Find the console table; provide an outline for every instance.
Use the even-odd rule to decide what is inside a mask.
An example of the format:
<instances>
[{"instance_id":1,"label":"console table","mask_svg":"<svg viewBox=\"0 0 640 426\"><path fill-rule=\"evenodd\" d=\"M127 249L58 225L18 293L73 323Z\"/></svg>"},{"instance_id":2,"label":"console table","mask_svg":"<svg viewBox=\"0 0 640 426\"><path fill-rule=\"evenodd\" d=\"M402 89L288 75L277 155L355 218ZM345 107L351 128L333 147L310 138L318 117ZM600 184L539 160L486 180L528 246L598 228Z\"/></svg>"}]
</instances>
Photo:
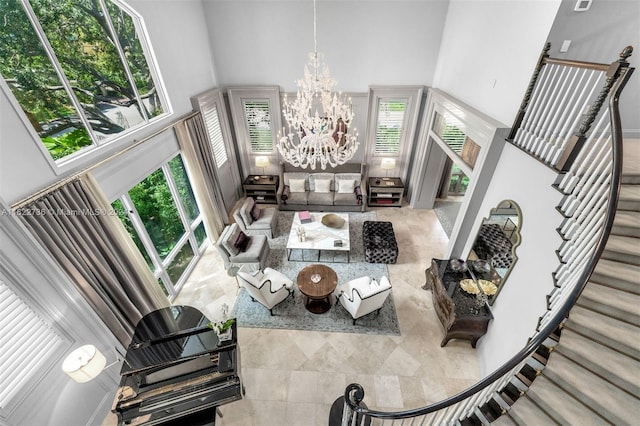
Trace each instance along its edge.
<instances>
[{"instance_id":1,"label":"console table","mask_svg":"<svg viewBox=\"0 0 640 426\"><path fill-rule=\"evenodd\" d=\"M437 315L444 328L444 336L440 346L444 346L452 339L463 339L471 341L471 345L474 349L478 340L486 333L489 321L494 318L487 303L479 303L476 296L463 291L459 284L462 279L473 279L469 271L459 272L454 271L449 265L449 260L432 259L430 267L425 271L426 281L424 288L432 291L433 304Z\"/></svg>"},{"instance_id":2,"label":"console table","mask_svg":"<svg viewBox=\"0 0 640 426\"><path fill-rule=\"evenodd\" d=\"M392 207L401 207L404 190L404 186L402 180L399 178L390 178L370 177L368 180L368 200L367 202L369 206Z\"/></svg>"},{"instance_id":3,"label":"console table","mask_svg":"<svg viewBox=\"0 0 640 426\"><path fill-rule=\"evenodd\" d=\"M251 175L247 177L243 183L243 187L246 197L252 197L258 204L277 204L276 195L279 181L279 177L271 175L265 176L259 176Z\"/></svg>"}]
</instances>

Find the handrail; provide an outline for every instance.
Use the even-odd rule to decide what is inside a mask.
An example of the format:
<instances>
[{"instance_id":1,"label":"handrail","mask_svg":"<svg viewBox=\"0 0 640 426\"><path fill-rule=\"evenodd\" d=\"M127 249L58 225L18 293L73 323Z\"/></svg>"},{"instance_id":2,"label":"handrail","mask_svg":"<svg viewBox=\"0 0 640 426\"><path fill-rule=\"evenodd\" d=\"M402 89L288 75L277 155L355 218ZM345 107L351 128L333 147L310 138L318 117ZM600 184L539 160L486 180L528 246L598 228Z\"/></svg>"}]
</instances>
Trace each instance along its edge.
<instances>
[{"instance_id":1,"label":"handrail","mask_svg":"<svg viewBox=\"0 0 640 426\"><path fill-rule=\"evenodd\" d=\"M571 289L564 303L553 316L551 320L534 336L524 348L519 351L501 366L472 386L457 394L441 401L420 408L394 412L384 412L365 408L359 405L363 400L365 392L360 384L350 384L346 389L344 395L346 406L354 412L369 417L383 419L403 419L425 415L450 407L469 398L488 387L511 371L536 351L567 317L589 280L603 252L612 228L618 202L622 169L622 159L623 147L622 128L619 111L619 96L635 68L621 68L619 77L612 87L609 98L609 111L612 128L612 162L610 186L608 195L609 203L607 207L603 229L595 249L591 257L577 281L580 284Z\"/></svg>"}]
</instances>

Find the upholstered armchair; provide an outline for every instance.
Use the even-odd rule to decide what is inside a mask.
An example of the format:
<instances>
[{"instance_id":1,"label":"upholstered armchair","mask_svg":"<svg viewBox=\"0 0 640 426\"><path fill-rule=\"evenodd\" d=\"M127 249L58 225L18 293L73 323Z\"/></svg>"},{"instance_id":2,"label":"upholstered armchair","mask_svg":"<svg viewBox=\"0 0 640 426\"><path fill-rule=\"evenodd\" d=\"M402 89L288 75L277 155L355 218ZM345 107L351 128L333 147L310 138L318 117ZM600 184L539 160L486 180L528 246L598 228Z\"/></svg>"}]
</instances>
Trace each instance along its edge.
<instances>
[{"instance_id":1,"label":"upholstered armchair","mask_svg":"<svg viewBox=\"0 0 640 426\"><path fill-rule=\"evenodd\" d=\"M382 276L379 281L366 276L354 279L337 287L334 294L345 309L350 313L353 318L353 323L355 326L356 320L375 311L379 312L384 303L391 292L392 287L387 277Z\"/></svg>"},{"instance_id":2,"label":"upholstered armchair","mask_svg":"<svg viewBox=\"0 0 640 426\"><path fill-rule=\"evenodd\" d=\"M225 269L232 267L239 268L246 265L252 270L263 268L270 253L270 249L266 235L261 235L249 236L242 232L238 225L235 223L226 227L222 232L215 245L224 263Z\"/></svg>"},{"instance_id":3,"label":"upholstered armchair","mask_svg":"<svg viewBox=\"0 0 640 426\"><path fill-rule=\"evenodd\" d=\"M252 197L248 197L233 214L234 219L244 233L248 235L264 235L269 238L273 238L275 231L277 220L277 209L274 207L261 207L257 205Z\"/></svg>"},{"instance_id":4,"label":"upholstered armchair","mask_svg":"<svg viewBox=\"0 0 640 426\"><path fill-rule=\"evenodd\" d=\"M265 306L269 310L271 315L273 315L273 307L283 301L289 296L293 296L293 281L280 272L268 267L263 270L251 271L246 267L241 267L236 276L241 286L245 288L254 301L258 302Z\"/></svg>"}]
</instances>

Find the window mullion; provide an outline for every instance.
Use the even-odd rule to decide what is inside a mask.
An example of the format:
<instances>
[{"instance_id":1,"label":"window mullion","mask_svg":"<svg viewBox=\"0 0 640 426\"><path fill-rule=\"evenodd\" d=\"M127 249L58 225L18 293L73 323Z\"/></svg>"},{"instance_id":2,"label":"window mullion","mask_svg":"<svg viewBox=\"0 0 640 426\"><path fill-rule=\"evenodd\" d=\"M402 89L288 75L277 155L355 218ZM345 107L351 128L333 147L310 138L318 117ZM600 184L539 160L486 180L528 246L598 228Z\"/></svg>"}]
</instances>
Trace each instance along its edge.
<instances>
[{"instance_id":1,"label":"window mullion","mask_svg":"<svg viewBox=\"0 0 640 426\"><path fill-rule=\"evenodd\" d=\"M92 127L85 114L81 104L77 98L70 83L67 78L43 29L42 28L38 19L28 0L21 0L24 9L27 15L51 62L51 64L54 68L72 103L77 112L79 117L92 140L94 145L96 145L97 137L94 133Z\"/></svg>"},{"instance_id":2,"label":"window mullion","mask_svg":"<svg viewBox=\"0 0 640 426\"><path fill-rule=\"evenodd\" d=\"M162 260L159 256L155 247L145 228L144 224L141 219L134 204L129 195L125 193L120 198L127 211L129 218L134 229L137 233L144 247L152 261L156 271L162 269Z\"/></svg>"},{"instance_id":3,"label":"window mullion","mask_svg":"<svg viewBox=\"0 0 640 426\"><path fill-rule=\"evenodd\" d=\"M188 220L186 212L182 203L178 189L171 172L169 164L170 160L162 166L162 168L169 188L175 204L182 223L186 233L191 233L191 229L190 224Z\"/></svg>"},{"instance_id":4,"label":"window mullion","mask_svg":"<svg viewBox=\"0 0 640 426\"><path fill-rule=\"evenodd\" d=\"M99 0L102 9L104 14L105 20L109 29L116 51L117 51L125 73L129 82L130 87L134 94L139 106L139 110L142 114L146 122L150 121L143 103L138 90L138 89L123 51L117 34L104 0Z\"/></svg>"}]
</instances>

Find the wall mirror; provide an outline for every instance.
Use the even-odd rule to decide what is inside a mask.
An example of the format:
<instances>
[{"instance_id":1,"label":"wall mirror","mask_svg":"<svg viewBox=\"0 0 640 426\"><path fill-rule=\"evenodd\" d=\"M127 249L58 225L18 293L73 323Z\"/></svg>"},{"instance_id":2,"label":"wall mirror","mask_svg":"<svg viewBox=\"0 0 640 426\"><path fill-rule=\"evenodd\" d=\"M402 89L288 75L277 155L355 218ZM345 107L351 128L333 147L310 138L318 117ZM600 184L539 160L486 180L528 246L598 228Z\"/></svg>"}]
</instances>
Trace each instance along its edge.
<instances>
[{"instance_id":1,"label":"wall mirror","mask_svg":"<svg viewBox=\"0 0 640 426\"><path fill-rule=\"evenodd\" d=\"M468 258L468 264L482 288L487 289L488 303L492 305L506 280L517 259L516 249L520 242L520 233L522 222L522 215L521 210L517 203L511 200L503 200L495 208L491 209L489 216L483 219ZM480 280L490 281L490 283L484 283Z\"/></svg>"}]
</instances>

